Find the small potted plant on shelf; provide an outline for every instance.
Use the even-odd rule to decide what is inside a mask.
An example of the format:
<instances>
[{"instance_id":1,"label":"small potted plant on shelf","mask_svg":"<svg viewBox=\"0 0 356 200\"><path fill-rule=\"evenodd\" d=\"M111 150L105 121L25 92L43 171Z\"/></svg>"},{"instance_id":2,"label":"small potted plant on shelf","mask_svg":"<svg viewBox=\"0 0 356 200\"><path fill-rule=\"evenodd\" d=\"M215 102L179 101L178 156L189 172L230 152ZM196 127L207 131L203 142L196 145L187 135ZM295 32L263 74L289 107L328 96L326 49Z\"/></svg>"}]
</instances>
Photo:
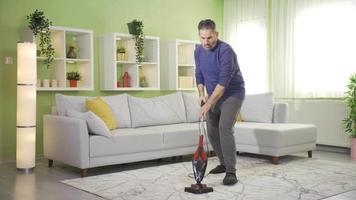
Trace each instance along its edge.
<instances>
[{"instance_id":1,"label":"small potted plant on shelf","mask_svg":"<svg viewBox=\"0 0 356 200\"><path fill-rule=\"evenodd\" d=\"M142 21L139 21L135 19L134 20L127 24L128 25L129 33L134 36L135 43L136 57L136 62L137 64L141 64L143 61L144 43L144 35L143 28L144 26Z\"/></svg>"},{"instance_id":2,"label":"small potted plant on shelf","mask_svg":"<svg viewBox=\"0 0 356 200\"><path fill-rule=\"evenodd\" d=\"M349 79L349 83L347 86L348 90L346 92L345 102L347 107L348 107L348 114L344 120L343 121L343 126L345 130L345 133L349 135L352 139L351 144L351 158L352 160L356 160L356 73L352 75L351 75Z\"/></svg>"},{"instance_id":3,"label":"small potted plant on shelf","mask_svg":"<svg viewBox=\"0 0 356 200\"><path fill-rule=\"evenodd\" d=\"M77 71L70 71L72 72L67 72L67 81L68 79L70 83L70 87L77 87L77 81L81 80L81 76L79 72Z\"/></svg>"},{"instance_id":4,"label":"small potted plant on shelf","mask_svg":"<svg viewBox=\"0 0 356 200\"><path fill-rule=\"evenodd\" d=\"M44 62L48 69L54 58L54 48L52 47L51 40L51 33L49 27L53 24L50 20L46 18L43 11L40 11L36 9L35 12L27 16L29 23L28 27L32 30L32 32L35 37L39 36L39 45L40 49L38 51L37 55L41 55L43 54L46 58Z\"/></svg>"}]
</instances>

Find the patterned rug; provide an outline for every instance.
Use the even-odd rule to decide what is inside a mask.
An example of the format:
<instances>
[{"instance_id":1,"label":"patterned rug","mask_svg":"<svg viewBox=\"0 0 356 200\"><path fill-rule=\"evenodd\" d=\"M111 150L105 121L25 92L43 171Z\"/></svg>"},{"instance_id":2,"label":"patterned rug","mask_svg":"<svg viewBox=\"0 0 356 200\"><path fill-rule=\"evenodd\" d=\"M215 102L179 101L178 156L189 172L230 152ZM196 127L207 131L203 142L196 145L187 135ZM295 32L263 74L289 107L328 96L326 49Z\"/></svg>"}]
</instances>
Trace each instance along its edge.
<instances>
[{"instance_id":1,"label":"patterned rug","mask_svg":"<svg viewBox=\"0 0 356 200\"><path fill-rule=\"evenodd\" d=\"M204 178L203 182L214 189L214 192L205 194L192 194L184 192L184 188L195 182L194 179L188 176L192 171L192 167L191 162L187 162L177 163L125 171L109 174L67 180L61 181L64 183L74 187L97 195L106 199L121 200L186 200L191 199L198 200L202 199L215 200L264 200L268 199L279 200L294 200L298 199L307 200L312 200L321 199L351 190L356 189L356 163L340 163L335 161L331 161L312 158L311 159L292 156L282 160L281 164L275 165L271 164L268 160L248 157L243 157L239 156L237 159L237 176L239 181L236 185L230 186L226 186L222 185L223 174L216 175L212 174ZM218 164L216 156L209 159L207 172Z\"/></svg>"}]
</instances>

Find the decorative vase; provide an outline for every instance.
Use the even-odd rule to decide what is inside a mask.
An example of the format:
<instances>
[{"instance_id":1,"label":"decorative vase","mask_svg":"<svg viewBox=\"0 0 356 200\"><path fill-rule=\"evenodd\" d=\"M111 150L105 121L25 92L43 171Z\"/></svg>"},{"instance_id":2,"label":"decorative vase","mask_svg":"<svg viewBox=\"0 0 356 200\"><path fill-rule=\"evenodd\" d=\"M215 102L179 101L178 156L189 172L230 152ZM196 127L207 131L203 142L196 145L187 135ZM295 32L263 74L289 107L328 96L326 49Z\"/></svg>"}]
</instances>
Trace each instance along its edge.
<instances>
[{"instance_id":1,"label":"decorative vase","mask_svg":"<svg viewBox=\"0 0 356 200\"><path fill-rule=\"evenodd\" d=\"M43 85L43 87L50 87L50 83L49 79L44 79L42 83Z\"/></svg>"},{"instance_id":2,"label":"decorative vase","mask_svg":"<svg viewBox=\"0 0 356 200\"><path fill-rule=\"evenodd\" d=\"M52 80L51 81L51 87L58 87L58 80L54 79Z\"/></svg>"},{"instance_id":3,"label":"decorative vase","mask_svg":"<svg viewBox=\"0 0 356 200\"><path fill-rule=\"evenodd\" d=\"M352 138L350 150L351 152L351 160L352 160L356 161L356 138Z\"/></svg>"},{"instance_id":4,"label":"decorative vase","mask_svg":"<svg viewBox=\"0 0 356 200\"><path fill-rule=\"evenodd\" d=\"M70 83L70 87L77 87L77 80L69 80Z\"/></svg>"},{"instance_id":5,"label":"decorative vase","mask_svg":"<svg viewBox=\"0 0 356 200\"><path fill-rule=\"evenodd\" d=\"M123 78L123 87L130 87L130 77L128 73L129 72L125 72L122 78Z\"/></svg>"}]
</instances>

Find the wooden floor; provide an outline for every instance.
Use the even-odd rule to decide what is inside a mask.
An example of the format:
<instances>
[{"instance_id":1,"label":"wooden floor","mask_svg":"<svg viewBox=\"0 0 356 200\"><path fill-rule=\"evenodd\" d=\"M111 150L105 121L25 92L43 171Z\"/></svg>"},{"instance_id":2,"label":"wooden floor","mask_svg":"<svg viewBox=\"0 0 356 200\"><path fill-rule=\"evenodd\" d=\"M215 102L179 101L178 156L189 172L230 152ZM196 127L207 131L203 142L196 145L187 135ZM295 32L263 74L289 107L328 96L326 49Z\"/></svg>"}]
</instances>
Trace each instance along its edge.
<instances>
[{"instance_id":1,"label":"wooden floor","mask_svg":"<svg viewBox=\"0 0 356 200\"><path fill-rule=\"evenodd\" d=\"M101 198L93 194L88 193L60 183L61 180L80 177L80 170L61 164L55 162L53 168L47 168L47 160L43 159L38 159L34 172L30 174L22 174L17 171L14 162L2 163L0 165L0 200L6 200L10 199L17 200L82 200L97 200ZM89 176L116 172L152 166L160 165L168 163L185 161L189 161L191 157L189 156L185 156L179 159L167 158L166 159L135 163L95 168L88 171ZM326 149L322 150L313 151L313 157L331 160L335 160L341 162L351 162L348 154L344 152L331 152ZM327 200L356 200L356 192L355 190L327 198ZM305 153L295 155L308 157L306 151ZM239 156L246 156L244 153ZM247 155L248 156L256 156L254 155ZM283 162L283 157L280 161Z\"/></svg>"}]
</instances>

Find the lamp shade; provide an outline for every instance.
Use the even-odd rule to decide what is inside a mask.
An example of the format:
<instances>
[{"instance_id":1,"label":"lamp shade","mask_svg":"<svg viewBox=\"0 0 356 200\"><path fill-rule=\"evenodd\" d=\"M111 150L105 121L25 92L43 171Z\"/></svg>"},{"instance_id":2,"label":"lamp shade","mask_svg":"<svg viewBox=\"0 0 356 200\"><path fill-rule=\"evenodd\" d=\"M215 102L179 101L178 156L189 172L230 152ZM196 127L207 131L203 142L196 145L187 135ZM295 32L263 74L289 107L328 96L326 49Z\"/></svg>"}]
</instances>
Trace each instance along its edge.
<instances>
[{"instance_id":1,"label":"lamp shade","mask_svg":"<svg viewBox=\"0 0 356 200\"><path fill-rule=\"evenodd\" d=\"M16 156L16 165L19 170L23 170L27 172L33 169L35 165L36 133L36 83L37 75L36 52L36 43L18 43L17 46L17 136L16 143L17 141Z\"/></svg>"}]
</instances>

